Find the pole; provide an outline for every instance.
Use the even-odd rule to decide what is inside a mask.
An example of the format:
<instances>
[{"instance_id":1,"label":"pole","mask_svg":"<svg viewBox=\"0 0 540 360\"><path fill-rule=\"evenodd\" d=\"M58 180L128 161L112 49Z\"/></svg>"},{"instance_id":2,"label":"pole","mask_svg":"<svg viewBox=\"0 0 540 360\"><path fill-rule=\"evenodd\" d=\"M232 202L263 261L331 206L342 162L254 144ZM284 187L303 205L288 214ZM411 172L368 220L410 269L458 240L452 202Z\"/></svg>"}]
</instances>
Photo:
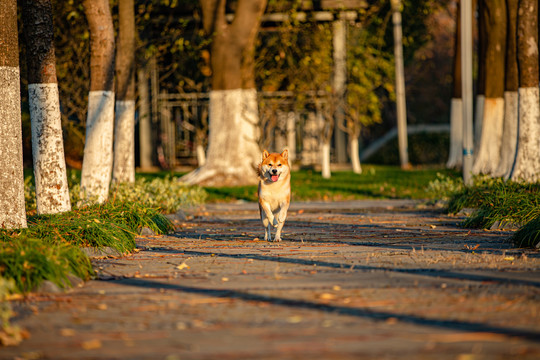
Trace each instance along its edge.
<instances>
[{"instance_id":1,"label":"pole","mask_svg":"<svg viewBox=\"0 0 540 360\"><path fill-rule=\"evenodd\" d=\"M473 146L473 89L472 60L473 56L472 37L472 4L471 0L462 0L460 11L462 29L461 34L462 85L463 127L463 181L466 186L472 185Z\"/></svg>"},{"instance_id":2,"label":"pole","mask_svg":"<svg viewBox=\"0 0 540 360\"><path fill-rule=\"evenodd\" d=\"M406 169L410 167L408 155L407 125L406 110L406 97L405 90L404 69L403 56L402 33L401 0L391 0L394 37L395 72L396 80L396 101L397 115L398 141L400 160L402 169Z\"/></svg>"}]
</instances>

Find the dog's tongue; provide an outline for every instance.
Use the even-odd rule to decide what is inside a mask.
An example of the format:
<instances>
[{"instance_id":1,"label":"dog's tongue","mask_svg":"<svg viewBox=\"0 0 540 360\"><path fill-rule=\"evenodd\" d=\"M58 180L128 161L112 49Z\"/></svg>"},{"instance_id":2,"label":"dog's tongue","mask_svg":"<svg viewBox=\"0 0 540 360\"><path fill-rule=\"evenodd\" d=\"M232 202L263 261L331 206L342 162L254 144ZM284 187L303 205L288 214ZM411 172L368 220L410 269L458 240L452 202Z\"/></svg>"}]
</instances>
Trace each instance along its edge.
<instances>
[{"instance_id":1,"label":"dog's tongue","mask_svg":"<svg viewBox=\"0 0 540 360\"><path fill-rule=\"evenodd\" d=\"M278 180L279 176L277 175L272 175L271 178L272 181L275 182Z\"/></svg>"}]
</instances>

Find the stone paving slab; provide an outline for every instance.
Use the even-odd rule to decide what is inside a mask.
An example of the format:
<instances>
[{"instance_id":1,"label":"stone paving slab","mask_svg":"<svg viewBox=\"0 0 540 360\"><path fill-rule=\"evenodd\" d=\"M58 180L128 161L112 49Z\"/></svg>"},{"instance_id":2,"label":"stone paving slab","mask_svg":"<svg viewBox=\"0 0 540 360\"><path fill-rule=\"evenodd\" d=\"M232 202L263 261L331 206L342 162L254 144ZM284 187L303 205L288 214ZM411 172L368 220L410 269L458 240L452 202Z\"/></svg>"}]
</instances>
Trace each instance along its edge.
<instances>
[{"instance_id":1,"label":"stone paving slab","mask_svg":"<svg viewBox=\"0 0 540 360\"><path fill-rule=\"evenodd\" d=\"M16 305L16 323L30 332L31 337L18 346L0 349L0 359L365 359L536 359L540 358L540 257L538 252L514 249L508 239L512 232L462 229L457 225L461 219L445 215L439 210L423 206L415 201L388 200L329 203L294 203L284 229L284 242L265 243L256 203L212 204L200 209L193 209L177 219L178 231L168 236L145 236L137 239L138 251L130 256L97 258L93 261L100 277L64 294L34 294Z\"/></svg>"}]
</instances>

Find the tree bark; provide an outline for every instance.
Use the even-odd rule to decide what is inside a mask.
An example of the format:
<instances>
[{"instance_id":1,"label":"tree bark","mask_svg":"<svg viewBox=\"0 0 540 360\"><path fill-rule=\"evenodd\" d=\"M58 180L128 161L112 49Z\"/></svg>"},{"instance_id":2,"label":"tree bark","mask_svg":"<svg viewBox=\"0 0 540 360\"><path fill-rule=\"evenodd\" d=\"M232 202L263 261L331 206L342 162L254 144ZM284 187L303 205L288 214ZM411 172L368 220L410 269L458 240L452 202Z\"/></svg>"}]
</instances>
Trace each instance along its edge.
<instances>
[{"instance_id":1,"label":"tree bark","mask_svg":"<svg viewBox=\"0 0 540 360\"><path fill-rule=\"evenodd\" d=\"M396 101L398 136L398 143L401 168L406 169L410 168L408 153L407 119L404 69L403 58L402 31L401 0L391 0L393 16L395 66L396 86Z\"/></svg>"},{"instance_id":2,"label":"tree bark","mask_svg":"<svg viewBox=\"0 0 540 360\"><path fill-rule=\"evenodd\" d=\"M519 87L518 91L519 103L518 135L517 152L510 176L512 181L535 182L540 180L540 100L538 82L539 78L538 31L538 0L520 0L518 9L517 34L517 51L519 75Z\"/></svg>"},{"instance_id":3,"label":"tree bark","mask_svg":"<svg viewBox=\"0 0 540 360\"><path fill-rule=\"evenodd\" d=\"M22 4L24 29L27 49L27 56L29 103L29 107L31 119L32 149L36 194L37 214L51 214L70 211L71 207L65 161L58 87L56 74L55 53L53 39L54 34L53 29L52 6L50 0L23 0Z\"/></svg>"},{"instance_id":4,"label":"tree bark","mask_svg":"<svg viewBox=\"0 0 540 360\"><path fill-rule=\"evenodd\" d=\"M351 136L350 140L351 154L351 160L353 171L353 172L357 174L361 174L363 172L362 171L359 154L359 146L358 135L356 136Z\"/></svg>"},{"instance_id":5,"label":"tree bark","mask_svg":"<svg viewBox=\"0 0 540 360\"><path fill-rule=\"evenodd\" d=\"M517 57L517 22L518 0L506 0L507 10L507 40L505 66L504 116L503 129L503 133L499 165L494 175L507 178L510 174L516 151L518 127L518 93L519 83Z\"/></svg>"},{"instance_id":6,"label":"tree bark","mask_svg":"<svg viewBox=\"0 0 540 360\"><path fill-rule=\"evenodd\" d=\"M478 148L482 131L482 126L484 115L485 92L486 64L486 49L487 37L485 21L486 23L484 7L485 0L478 0L477 3L478 21L477 25L478 33L478 66L476 102L474 118L474 144L475 152L474 156L476 159L477 153L476 149Z\"/></svg>"},{"instance_id":7,"label":"tree bark","mask_svg":"<svg viewBox=\"0 0 540 360\"><path fill-rule=\"evenodd\" d=\"M260 160L260 150L257 143L258 130L258 116L257 93L255 89L254 62L255 39L266 4L266 0L238 0L233 23L227 24L225 17L225 0L201 0L205 33L212 36L211 55L212 77L212 88L210 92L209 131L208 147L206 164L182 178L183 182L213 185L237 185L254 184L257 180L254 170Z\"/></svg>"},{"instance_id":8,"label":"tree bark","mask_svg":"<svg viewBox=\"0 0 540 360\"><path fill-rule=\"evenodd\" d=\"M462 75L461 70L461 27L460 4L459 0L456 12L455 42L454 47L453 72L453 91L450 110L450 141L449 158L446 164L446 168L461 168L463 157L463 124L462 99L462 84L461 79Z\"/></svg>"},{"instance_id":9,"label":"tree bark","mask_svg":"<svg viewBox=\"0 0 540 360\"><path fill-rule=\"evenodd\" d=\"M27 228L25 206L22 143L20 96L20 77L17 20L17 2L13 0L0 1L0 127L0 228L9 229Z\"/></svg>"},{"instance_id":10,"label":"tree bark","mask_svg":"<svg viewBox=\"0 0 540 360\"><path fill-rule=\"evenodd\" d=\"M149 169L153 166L152 155L152 131L150 115L150 108L148 78L148 73L146 67L145 67L138 70L138 77L139 111L139 116L138 120L139 126L139 139L140 161L140 169Z\"/></svg>"},{"instance_id":11,"label":"tree bark","mask_svg":"<svg viewBox=\"0 0 540 360\"><path fill-rule=\"evenodd\" d=\"M487 35L486 42L485 65L485 93L484 114L482 124L482 130L476 158L472 170L474 174L484 173L493 175L496 171L499 163L500 149L502 141L502 136L504 113L504 81L506 38L506 7L505 0L493 0L489 1L485 1L483 6L485 31Z\"/></svg>"},{"instance_id":12,"label":"tree bark","mask_svg":"<svg viewBox=\"0 0 540 360\"><path fill-rule=\"evenodd\" d=\"M333 22L333 59L334 63L333 80L333 92L336 99L336 107L334 117L334 136L336 163L347 163L347 140L346 135L342 128L345 121L346 94L347 80L347 22L343 19L338 19Z\"/></svg>"},{"instance_id":13,"label":"tree bark","mask_svg":"<svg viewBox=\"0 0 540 360\"><path fill-rule=\"evenodd\" d=\"M90 46L91 50L90 67L90 89L88 103L88 112L86 126L86 137L81 178L81 198L91 202L103 203L108 199L108 195L111 176L113 157L114 103L115 96L114 91L114 32L108 0L83 0L83 6L90 30Z\"/></svg>"},{"instance_id":14,"label":"tree bark","mask_svg":"<svg viewBox=\"0 0 540 360\"><path fill-rule=\"evenodd\" d=\"M116 63L115 69L116 73L116 97L114 143L114 156L112 177L115 182L135 182L135 150L134 146L135 126L135 36L135 25L134 0L120 0L118 4L119 22Z\"/></svg>"}]
</instances>

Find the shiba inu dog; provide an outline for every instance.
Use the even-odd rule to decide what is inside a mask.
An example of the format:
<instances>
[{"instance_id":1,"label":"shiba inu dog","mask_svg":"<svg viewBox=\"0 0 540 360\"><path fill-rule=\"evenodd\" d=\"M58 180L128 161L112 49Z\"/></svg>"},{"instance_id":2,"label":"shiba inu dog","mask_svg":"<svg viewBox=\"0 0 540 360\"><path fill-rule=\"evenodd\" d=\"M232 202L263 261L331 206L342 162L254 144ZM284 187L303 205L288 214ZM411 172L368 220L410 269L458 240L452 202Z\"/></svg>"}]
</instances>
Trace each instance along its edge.
<instances>
[{"instance_id":1,"label":"shiba inu dog","mask_svg":"<svg viewBox=\"0 0 540 360\"><path fill-rule=\"evenodd\" d=\"M269 154L265 149L262 154L262 161L258 167L259 184L258 189L259 207L261 219L265 228L265 240L272 241L271 236L271 227L276 227L276 233L274 239L277 242L281 241L281 233L287 214L290 202L290 167L288 161L288 151L286 148L281 154L277 153L273 153Z\"/></svg>"}]
</instances>

